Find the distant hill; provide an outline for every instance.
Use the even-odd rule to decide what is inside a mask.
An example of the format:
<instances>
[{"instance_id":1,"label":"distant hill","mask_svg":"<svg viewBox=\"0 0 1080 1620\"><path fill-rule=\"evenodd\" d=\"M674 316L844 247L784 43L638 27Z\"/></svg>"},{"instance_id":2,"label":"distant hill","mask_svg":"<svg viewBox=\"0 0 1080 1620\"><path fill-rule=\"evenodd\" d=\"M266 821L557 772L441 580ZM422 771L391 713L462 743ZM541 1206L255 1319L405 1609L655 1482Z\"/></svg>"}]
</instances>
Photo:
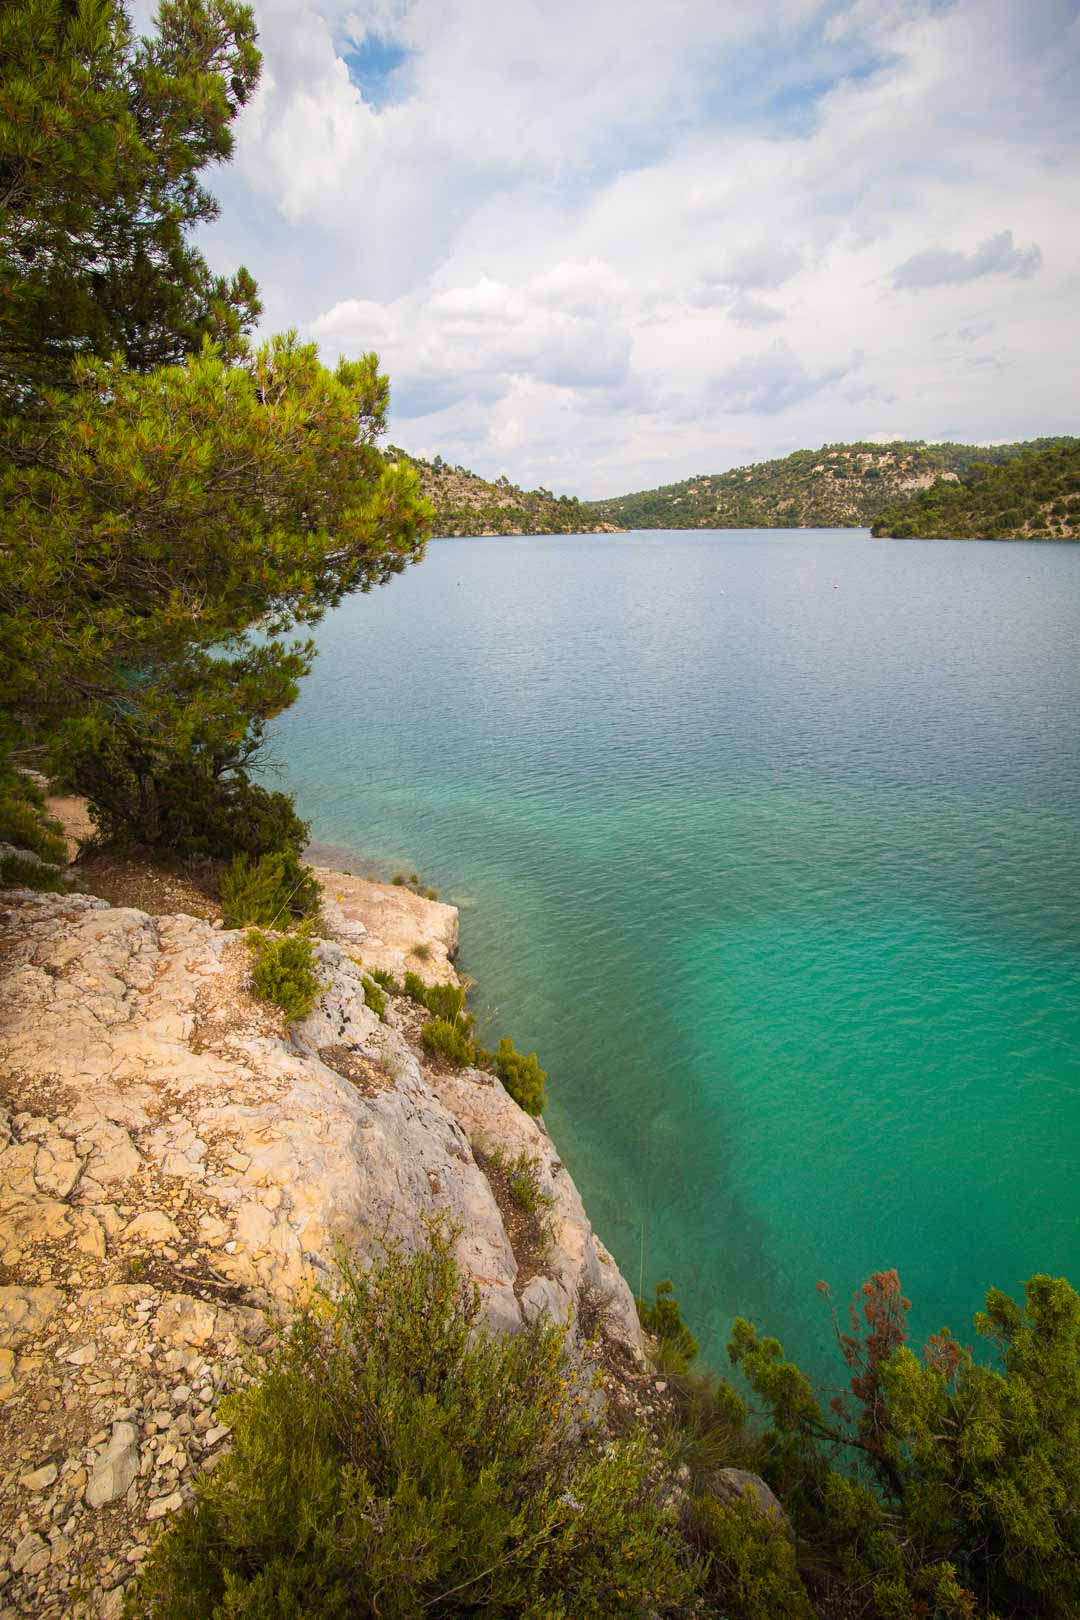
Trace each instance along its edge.
<instances>
[{"instance_id":1,"label":"distant hill","mask_svg":"<svg viewBox=\"0 0 1080 1620\"><path fill-rule=\"evenodd\" d=\"M909 499L887 503L872 526L873 535L894 537L1080 539L1080 442L1073 440L1049 449L1031 449L998 465L974 464L960 481L938 482Z\"/></svg>"},{"instance_id":2,"label":"distant hill","mask_svg":"<svg viewBox=\"0 0 1080 1620\"><path fill-rule=\"evenodd\" d=\"M408 460L419 473L423 493L435 506L434 534L444 536L501 535L555 533L606 532L615 525L585 506L576 497L556 496L545 488L525 492L504 477L490 483L467 469L443 462L440 456L429 462L391 446L383 452L389 461Z\"/></svg>"},{"instance_id":3,"label":"distant hill","mask_svg":"<svg viewBox=\"0 0 1080 1620\"><path fill-rule=\"evenodd\" d=\"M583 513L619 528L724 528L851 527L872 526L884 510L935 485L939 481L956 482L977 463L1003 464L1025 453L1079 445L1076 439L1054 438L1007 445L985 446L915 442L833 444L718 474L704 475L656 489L581 505Z\"/></svg>"}]
</instances>

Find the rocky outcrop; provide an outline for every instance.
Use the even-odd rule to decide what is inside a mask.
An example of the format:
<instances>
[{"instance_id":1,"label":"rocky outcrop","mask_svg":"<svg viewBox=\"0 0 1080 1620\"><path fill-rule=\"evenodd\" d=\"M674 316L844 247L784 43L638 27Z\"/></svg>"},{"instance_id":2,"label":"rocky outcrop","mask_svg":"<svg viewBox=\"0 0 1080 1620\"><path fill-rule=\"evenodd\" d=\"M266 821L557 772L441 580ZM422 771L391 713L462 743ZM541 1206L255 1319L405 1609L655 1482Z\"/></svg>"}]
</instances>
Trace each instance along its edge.
<instances>
[{"instance_id":1,"label":"rocky outcrop","mask_svg":"<svg viewBox=\"0 0 1080 1620\"><path fill-rule=\"evenodd\" d=\"M186 915L153 916L80 894L0 893L0 1606L3 1615L119 1614L124 1583L143 1558L155 1523L185 1501L200 1470L213 1467L228 1433L217 1417L218 1395L289 1307L320 1283L333 1288L338 1244L369 1258L387 1241L417 1246L431 1217L444 1216L458 1228L458 1259L480 1286L491 1326L512 1332L540 1312L574 1319L582 1305L626 1366L640 1361L641 1341L630 1291L590 1226L578 1195L547 1134L486 1073L433 1071L417 1055L415 1013L391 1000L384 1022L366 1006L359 963L382 966L391 931L360 915L355 883L324 873L329 923L340 935L317 945L322 994L313 1015L291 1028L248 993L250 959L244 936ZM543 1267L520 1273L510 1230L482 1166L485 1154L534 1157L541 1186L551 1199L552 1243ZM389 888L386 906L425 907L426 977L444 977L457 939L455 911Z\"/></svg>"},{"instance_id":2,"label":"rocky outcrop","mask_svg":"<svg viewBox=\"0 0 1080 1620\"><path fill-rule=\"evenodd\" d=\"M330 936L356 949L367 968L388 971L400 982L407 970L414 972L428 984L458 981L452 962L458 951L459 932L457 907L426 899L402 884L386 884L317 866L312 869L322 885L325 927Z\"/></svg>"}]
</instances>

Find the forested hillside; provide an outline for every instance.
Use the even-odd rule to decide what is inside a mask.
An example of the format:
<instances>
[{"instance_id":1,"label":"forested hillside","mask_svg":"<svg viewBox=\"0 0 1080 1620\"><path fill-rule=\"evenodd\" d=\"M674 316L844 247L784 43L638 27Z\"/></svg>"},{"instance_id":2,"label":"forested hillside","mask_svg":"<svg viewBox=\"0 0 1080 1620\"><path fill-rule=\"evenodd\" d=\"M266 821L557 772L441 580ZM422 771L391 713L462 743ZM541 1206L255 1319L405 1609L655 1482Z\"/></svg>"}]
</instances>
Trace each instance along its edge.
<instances>
[{"instance_id":1,"label":"forested hillside","mask_svg":"<svg viewBox=\"0 0 1080 1620\"><path fill-rule=\"evenodd\" d=\"M423 494L435 509L432 532L439 536L498 535L595 532L617 527L573 497L556 495L544 488L526 492L503 476L491 483L463 467L450 465L437 455L432 462L411 455L392 445L384 452L388 461L409 463L418 472Z\"/></svg>"},{"instance_id":2,"label":"forested hillside","mask_svg":"<svg viewBox=\"0 0 1080 1620\"><path fill-rule=\"evenodd\" d=\"M815 450L800 450L785 458L736 468L724 473L700 476L675 484L598 502L583 503L582 512L621 528L870 527L885 510L939 482L957 482L976 462L1003 464L1026 452L1078 444L1078 440L1063 438L987 447L971 445L913 442L834 444Z\"/></svg>"},{"instance_id":3,"label":"forested hillside","mask_svg":"<svg viewBox=\"0 0 1080 1620\"><path fill-rule=\"evenodd\" d=\"M1080 539L1080 445L1074 441L1055 448L1034 450L997 465L975 464L960 482L939 482L910 499L886 505L872 528L873 535L894 537Z\"/></svg>"}]
</instances>

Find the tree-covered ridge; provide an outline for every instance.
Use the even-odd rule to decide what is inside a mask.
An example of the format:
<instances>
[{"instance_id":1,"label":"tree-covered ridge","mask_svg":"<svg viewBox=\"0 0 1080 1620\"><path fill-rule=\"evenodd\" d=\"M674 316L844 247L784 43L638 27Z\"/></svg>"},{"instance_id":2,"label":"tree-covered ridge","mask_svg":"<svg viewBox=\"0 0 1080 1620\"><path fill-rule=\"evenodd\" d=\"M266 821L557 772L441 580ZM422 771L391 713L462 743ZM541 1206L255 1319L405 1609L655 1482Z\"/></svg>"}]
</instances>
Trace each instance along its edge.
<instances>
[{"instance_id":1,"label":"tree-covered ridge","mask_svg":"<svg viewBox=\"0 0 1080 1620\"><path fill-rule=\"evenodd\" d=\"M819 450L800 450L784 458L735 468L721 474L703 475L660 488L582 505L584 512L622 528L870 527L886 507L918 494L938 481L955 482L979 462L1002 464L1030 451L1078 444L1074 439L1056 438L988 447L973 445L914 442L827 444Z\"/></svg>"},{"instance_id":2,"label":"tree-covered ridge","mask_svg":"<svg viewBox=\"0 0 1080 1620\"><path fill-rule=\"evenodd\" d=\"M997 465L975 464L959 483L939 481L910 500L891 502L882 510L872 528L874 536L933 538L971 538L1080 539L1080 444L1074 441L1051 448L1034 449Z\"/></svg>"},{"instance_id":3,"label":"tree-covered ridge","mask_svg":"<svg viewBox=\"0 0 1080 1620\"><path fill-rule=\"evenodd\" d=\"M543 487L526 492L503 476L492 483L461 466L452 466L437 455L432 461L410 455L393 445L384 452L388 461L408 463L418 471L422 493L434 509L432 533L442 536L512 535L519 534L603 532L619 525L608 522L575 496L557 496Z\"/></svg>"}]
</instances>

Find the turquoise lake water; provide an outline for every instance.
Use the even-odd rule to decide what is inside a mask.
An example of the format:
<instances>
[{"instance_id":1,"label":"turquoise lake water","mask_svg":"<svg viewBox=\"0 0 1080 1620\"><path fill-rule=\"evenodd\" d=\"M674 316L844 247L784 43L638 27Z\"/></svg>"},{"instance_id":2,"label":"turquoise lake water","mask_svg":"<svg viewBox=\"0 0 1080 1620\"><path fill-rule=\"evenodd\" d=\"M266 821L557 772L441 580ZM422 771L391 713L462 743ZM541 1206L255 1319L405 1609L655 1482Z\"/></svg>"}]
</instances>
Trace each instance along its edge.
<instances>
[{"instance_id":1,"label":"turquoise lake water","mask_svg":"<svg viewBox=\"0 0 1080 1620\"><path fill-rule=\"evenodd\" d=\"M822 1377L833 1363L816 1281L825 1277L841 1303L873 1268L898 1266L918 1336L948 1324L964 1337L988 1284L1014 1290L1036 1268L1080 1279L1080 545L872 541L864 532L729 532L435 541L423 563L371 596L352 599L320 626L317 668L274 734L282 775L320 839L358 853L381 875L412 868L462 908L461 965L480 980L475 1003L489 1037L509 1032L550 1070L547 1120L599 1230L634 1285L670 1276L709 1357L719 1367L733 1314L749 1314Z\"/></svg>"}]
</instances>

